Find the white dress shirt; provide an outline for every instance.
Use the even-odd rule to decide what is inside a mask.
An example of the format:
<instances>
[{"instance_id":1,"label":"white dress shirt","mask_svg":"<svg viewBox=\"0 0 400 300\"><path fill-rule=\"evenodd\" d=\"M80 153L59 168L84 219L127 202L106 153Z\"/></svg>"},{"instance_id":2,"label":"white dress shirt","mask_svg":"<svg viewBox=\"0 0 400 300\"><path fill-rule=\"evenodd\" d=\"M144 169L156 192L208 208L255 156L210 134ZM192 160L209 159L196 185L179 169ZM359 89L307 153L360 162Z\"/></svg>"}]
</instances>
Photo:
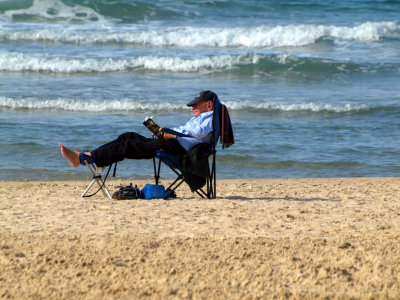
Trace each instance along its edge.
<instances>
[{"instance_id":1,"label":"white dress shirt","mask_svg":"<svg viewBox=\"0 0 400 300\"><path fill-rule=\"evenodd\" d=\"M177 127L171 128L171 129L186 135L190 135L192 137L177 137L178 141L185 150L189 150L190 149L197 144L202 143L209 143L211 142L213 127L213 111L209 111L211 112L206 112L202 113L188 121L185 125Z\"/></svg>"}]
</instances>

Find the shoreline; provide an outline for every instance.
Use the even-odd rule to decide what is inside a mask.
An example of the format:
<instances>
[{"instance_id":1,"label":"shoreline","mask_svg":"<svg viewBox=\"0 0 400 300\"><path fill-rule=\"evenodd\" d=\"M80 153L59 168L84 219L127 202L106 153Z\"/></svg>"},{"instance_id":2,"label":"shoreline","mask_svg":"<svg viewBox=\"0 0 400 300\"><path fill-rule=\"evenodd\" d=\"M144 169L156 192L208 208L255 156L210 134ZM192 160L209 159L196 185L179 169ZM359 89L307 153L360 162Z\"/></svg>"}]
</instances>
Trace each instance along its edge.
<instances>
[{"instance_id":1,"label":"shoreline","mask_svg":"<svg viewBox=\"0 0 400 300\"><path fill-rule=\"evenodd\" d=\"M366 298L395 299L400 297L400 196L400 177L364 177L359 178L255 179L217 179L217 199L203 199L183 185L177 190L178 198L170 200L110 200L99 194L90 198L80 198L81 194L89 181L0 181L0 295L5 298L65 299L69 298L92 299L130 298L171 299L207 298L214 299L272 298L303 299L362 299ZM129 184L129 181L114 180L106 181L111 193L118 184ZM149 182L136 180L140 188ZM167 186L168 180L160 183Z\"/></svg>"}]
</instances>

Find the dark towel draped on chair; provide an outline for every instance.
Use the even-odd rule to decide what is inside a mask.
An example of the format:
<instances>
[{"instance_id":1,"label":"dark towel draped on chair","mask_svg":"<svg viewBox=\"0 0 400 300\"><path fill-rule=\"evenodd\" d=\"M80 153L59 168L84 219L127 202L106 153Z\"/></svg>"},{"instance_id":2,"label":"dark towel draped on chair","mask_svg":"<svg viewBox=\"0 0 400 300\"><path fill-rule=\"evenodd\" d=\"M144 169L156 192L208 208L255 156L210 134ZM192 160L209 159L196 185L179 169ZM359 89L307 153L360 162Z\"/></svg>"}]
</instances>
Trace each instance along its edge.
<instances>
[{"instance_id":1,"label":"dark towel draped on chair","mask_svg":"<svg viewBox=\"0 0 400 300\"><path fill-rule=\"evenodd\" d=\"M223 149L227 148L234 144L234 138L233 131L228 110L225 105L221 104L221 126L220 137L221 137L220 141Z\"/></svg>"},{"instance_id":2,"label":"dark towel draped on chair","mask_svg":"<svg viewBox=\"0 0 400 300\"><path fill-rule=\"evenodd\" d=\"M206 143L202 143L193 147L183 155L179 156L179 161L180 169L184 177L186 182L189 186L192 192L193 192L205 186L206 182L207 174L209 172L208 165L208 153L210 146Z\"/></svg>"}]
</instances>

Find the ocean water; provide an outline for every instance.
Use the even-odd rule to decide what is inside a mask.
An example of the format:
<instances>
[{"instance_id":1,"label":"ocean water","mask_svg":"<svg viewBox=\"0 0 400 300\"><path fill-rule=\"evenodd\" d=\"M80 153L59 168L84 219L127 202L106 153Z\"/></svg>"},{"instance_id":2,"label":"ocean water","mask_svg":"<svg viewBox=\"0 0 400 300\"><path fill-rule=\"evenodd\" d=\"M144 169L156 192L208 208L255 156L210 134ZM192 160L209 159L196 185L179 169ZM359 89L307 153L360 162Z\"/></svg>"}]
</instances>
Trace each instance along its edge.
<instances>
[{"instance_id":1,"label":"ocean water","mask_svg":"<svg viewBox=\"0 0 400 300\"><path fill-rule=\"evenodd\" d=\"M293 1L263 1L259 0L199 1L167 0L161 1L97 0L0 0L0 180L56 180L88 178L86 168L72 169L59 152L58 142L77 150L92 149L127 131L149 134L142 121L146 115L154 115L164 127L180 125L191 117L191 110L184 105L201 90L212 89L229 109L236 140L236 144L225 150L219 149L217 156L217 178L291 178L375 176L400 176L400 1L317 0ZM126 160L119 164L118 177L134 179L150 179L152 175L151 161ZM172 177L171 173L165 172L164 177Z\"/></svg>"}]
</instances>

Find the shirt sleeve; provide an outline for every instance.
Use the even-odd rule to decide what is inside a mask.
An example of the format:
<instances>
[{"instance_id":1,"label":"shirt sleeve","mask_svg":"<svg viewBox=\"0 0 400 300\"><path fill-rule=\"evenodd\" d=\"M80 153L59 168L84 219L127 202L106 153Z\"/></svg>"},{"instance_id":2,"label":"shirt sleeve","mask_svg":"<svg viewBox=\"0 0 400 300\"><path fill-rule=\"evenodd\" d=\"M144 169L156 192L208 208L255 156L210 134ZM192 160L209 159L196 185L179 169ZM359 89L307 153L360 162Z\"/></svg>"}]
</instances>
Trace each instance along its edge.
<instances>
[{"instance_id":1,"label":"shirt sleeve","mask_svg":"<svg viewBox=\"0 0 400 300\"><path fill-rule=\"evenodd\" d=\"M188 122L185 125L173 128L172 129L176 131L180 132L184 134L189 135L196 138L201 138L209 134L213 130L212 125L212 112L210 113L202 114L196 118L196 117L193 118Z\"/></svg>"}]
</instances>

